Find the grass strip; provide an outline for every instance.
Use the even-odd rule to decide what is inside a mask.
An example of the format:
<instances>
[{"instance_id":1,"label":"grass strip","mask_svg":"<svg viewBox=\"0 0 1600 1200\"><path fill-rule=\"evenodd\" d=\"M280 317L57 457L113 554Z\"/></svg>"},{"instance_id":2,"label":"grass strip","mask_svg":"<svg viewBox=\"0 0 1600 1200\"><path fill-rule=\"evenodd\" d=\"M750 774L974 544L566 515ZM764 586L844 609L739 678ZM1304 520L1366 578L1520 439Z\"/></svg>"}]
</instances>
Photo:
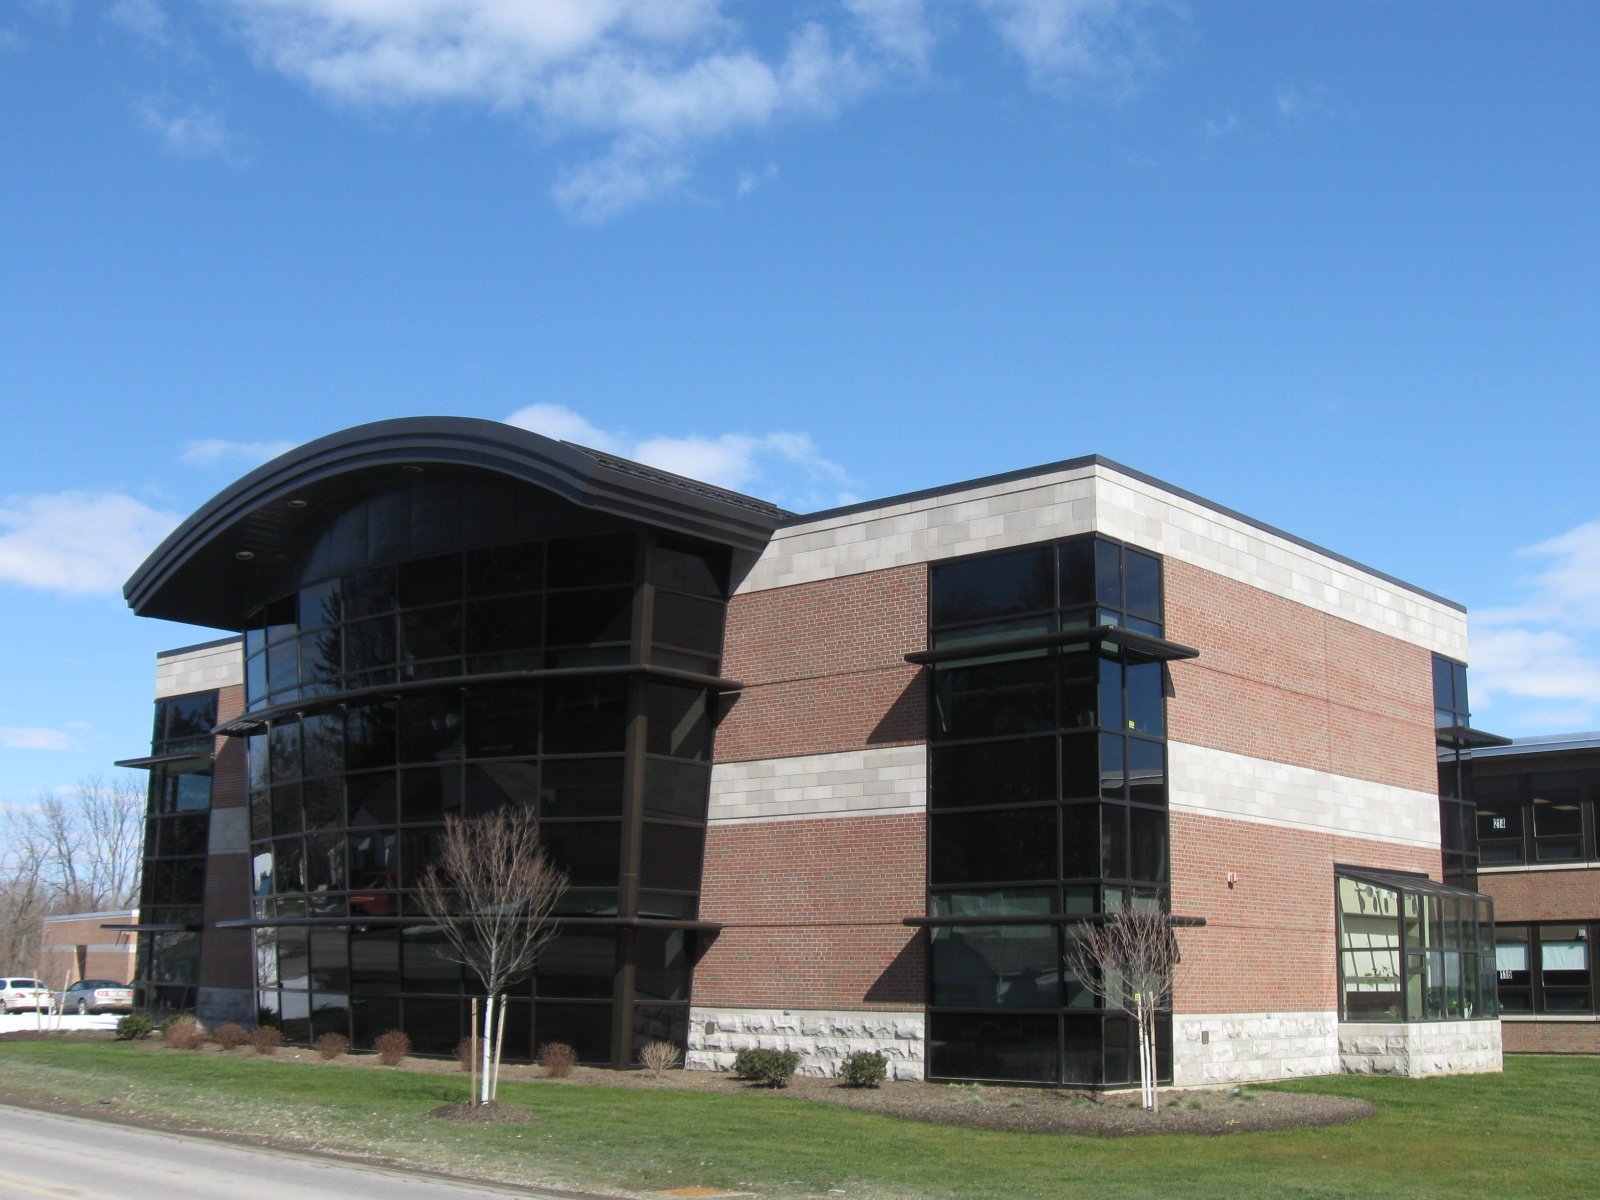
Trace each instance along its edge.
<instances>
[{"instance_id":1,"label":"grass strip","mask_svg":"<svg viewBox=\"0 0 1600 1200\"><path fill-rule=\"evenodd\" d=\"M475 1127L428 1120L421 1114L442 1103L465 1098L465 1079L105 1044L0 1043L0 1089L84 1105L113 1100L117 1112L297 1146L392 1159L506 1182L621 1193L697 1185L752 1191L777 1199L843 1192L873 1200L1005 1200L1083 1195L1103 1200L1343 1200L1505 1200L1509 1197L1592 1198L1600 1189L1600 1059L1511 1056L1504 1074L1414 1080L1343 1076L1268 1086L1364 1097L1380 1108L1372 1119L1341 1127L1218 1137L1164 1136L1108 1140L994 1132L900 1121L763 1091L740 1094L506 1083L500 1097L540 1115L538 1125Z\"/></svg>"}]
</instances>

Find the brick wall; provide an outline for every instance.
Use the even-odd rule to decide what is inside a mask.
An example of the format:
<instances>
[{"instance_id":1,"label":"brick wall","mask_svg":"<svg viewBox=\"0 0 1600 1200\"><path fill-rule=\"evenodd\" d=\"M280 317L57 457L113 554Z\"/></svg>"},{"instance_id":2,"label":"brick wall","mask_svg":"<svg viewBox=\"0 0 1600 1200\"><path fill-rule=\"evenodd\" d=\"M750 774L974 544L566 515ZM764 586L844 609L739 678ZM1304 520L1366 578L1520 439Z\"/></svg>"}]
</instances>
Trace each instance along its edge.
<instances>
[{"instance_id":1,"label":"brick wall","mask_svg":"<svg viewBox=\"0 0 1600 1200\"><path fill-rule=\"evenodd\" d=\"M906 1010L924 1005L924 955L920 932L900 925L901 918L924 913L925 821L921 814L719 824L708 829L701 909L703 918L727 923L695 969L694 1003L705 1006Z\"/></svg>"},{"instance_id":2,"label":"brick wall","mask_svg":"<svg viewBox=\"0 0 1600 1200\"><path fill-rule=\"evenodd\" d=\"M89 915L73 919L44 921L42 928L40 975L51 987L60 989L82 978L102 978L126 983L133 978L135 967L135 935L129 932L101 929L102 924L133 924L137 913L118 912ZM84 961L80 971L78 946L85 947Z\"/></svg>"},{"instance_id":3,"label":"brick wall","mask_svg":"<svg viewBox=\"0 0 1600 1200\"><path fill-rule=\"evenodd\" d=\"M1175 812L1171 816L1172 872L1172 910L1176 915L1205 917L1207 926L1178 930L1183 957L1176 984L1175 1011L1183 1013L1330 1011L1338 1008L1333 863L1441 874L1439 853L1425 849L1264 824ZM1230 890L1225 879L1229 871L1239 872L1239 882Z\"/></svg>"},{"instance_id":4,"label":"brick wall","mask_svg":"<svg viewBox=\"0 0 1600 1200\"><path fill-rule=\"evenodd\" d=\"M1432 707L1431 654L1422 648L1173 559L1166 560L1166 631L1172 640L1199 648L1201 658L1171 664L1175 696L1168 705L1169 736L1174 740L1427 792L1437 789Z\"/></svg>"},{"instance_id":5,"label":"brick wall","mask_svg":"<svg viewBox=\"0 0 1600 1200\"><path fill-rule=\"evenodd\" d=\"M1549 1053L1600 1054L1600 1022L1588 1021L1580 1022L1526 1021L1505 1020L1501 1023L1503 1048L1506 1053Z\"/></svg>"},{"instance_id":6,"label":"brick wall","mask_svg":"<svg viewBox=\"0 0 1600 1200\"><path fill-rule=\"evenodd\" d=\"M1600 919L1600 869L1577 869L1571 870L1479 874L1478 889L1496 900L1495 918L1498 923L1559 920L1588 921Z\"/></svg>"},{"instance_id":7,"label":"brick wall","mask_svg":"<svg viewBox=\"0 0 1600 1200\"><path fill-rule=\"evenodd\" d=\"M216 921L247 919L252 915L250 899L252 886L249 854L210 854L207 859L198 984L203 987L246 988L254 987L252 937L249 930L213 928ZM248 804L245 744L240 738L218 738L213 769L212 810L240 809ZM229 686L218 689L218 722L225 722L244 712L244 687Z\"/></svg>"},{"instance_id":8,"label":"brick wall","mask_svg":"<svg viewBox=\"0 0 1600 1200\"><path fill-rule=\"evenodd\" d=\"M747 684L744 691L728 700L716 736L717 761L725 762L826 753L925 741L925 683L918 668L903 661L903 655L926 647L926 567L919 564L735 596L729 604L723 673Z\"/></svg>"}]
</instances>

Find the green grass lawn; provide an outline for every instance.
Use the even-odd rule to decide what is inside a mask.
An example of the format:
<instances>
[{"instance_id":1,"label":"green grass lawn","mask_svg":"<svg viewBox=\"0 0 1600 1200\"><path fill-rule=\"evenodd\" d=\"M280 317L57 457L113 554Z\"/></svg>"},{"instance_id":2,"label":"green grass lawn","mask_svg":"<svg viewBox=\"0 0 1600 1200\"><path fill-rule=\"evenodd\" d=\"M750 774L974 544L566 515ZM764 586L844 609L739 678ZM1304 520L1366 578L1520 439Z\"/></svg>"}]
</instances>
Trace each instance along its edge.
<instances>
[{"instance_id":1,"label":"green grass lawn","mask_svg":"<svg viewBox=\"0 0 1600 1200\"><path fill-rule=\"evenodd\" d=\"M450 1076L349 1069L248 1057L147 1050L132 1044L0 1043L0 1090L92 1104L114 1097L118 1111L172 1116L215 1131L261 1134L326 1149L380 1154L446 1170L480 1173L514 1182L629 1193L699 1184L754 1191L765 1197L801 1197L843 1188L848 1196L1018 1200L1025 1197L1083 1197L1095 1200L1237 1200L1346 1197L1451 1200L1600 1196L1600 1059L1508 1057L1505 1074L1414 1080L1341 1076L1274 1086L1366 1098L1379 1108L1378 1116L1345 1127L1219 1137L1167 1136L1112 1140L1002 1133L898 1121L768 1092L733 1095L635 1089L506 1083L500 1095L544 1118L534 1126L466 1127L422 1118L429 1108L466 1095L466 1081Z\"/></svg>"}]
</instances>

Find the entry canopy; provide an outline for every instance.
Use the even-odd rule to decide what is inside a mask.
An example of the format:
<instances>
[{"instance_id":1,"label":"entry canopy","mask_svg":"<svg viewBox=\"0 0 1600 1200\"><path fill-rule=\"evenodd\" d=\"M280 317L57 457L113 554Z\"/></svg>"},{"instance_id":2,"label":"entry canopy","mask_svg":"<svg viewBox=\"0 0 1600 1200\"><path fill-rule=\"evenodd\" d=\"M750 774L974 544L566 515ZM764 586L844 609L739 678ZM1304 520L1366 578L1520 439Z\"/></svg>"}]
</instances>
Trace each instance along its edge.
<instances>
[{"instance_id":1,"label":"entry canopy","mask_svg":"<svg viewBox=\"0 0 1600 1200\"><path fill-rule=\"evenodd\" d=\"M401 472L483 471L531 484L573 504L672 533L725 545L752 557L766 545L774 528L791 514L763 501L495 421L453 417L419 417L383 421L358 426L309 442L252 471L197 510L151 554L124 586L125 599L137 614L223 629L241 629L246 595L258 568L289 553L297 527L308 515L349 491L409 478Z\"/></svg>"}]
</instances>

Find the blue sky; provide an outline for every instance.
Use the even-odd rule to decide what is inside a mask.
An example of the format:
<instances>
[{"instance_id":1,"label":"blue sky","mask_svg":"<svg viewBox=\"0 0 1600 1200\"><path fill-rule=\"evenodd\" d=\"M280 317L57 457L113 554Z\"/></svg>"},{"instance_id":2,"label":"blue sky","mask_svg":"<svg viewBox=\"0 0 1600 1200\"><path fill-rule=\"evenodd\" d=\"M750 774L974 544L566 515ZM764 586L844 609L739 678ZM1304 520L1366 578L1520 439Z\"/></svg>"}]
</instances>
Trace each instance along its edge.
<instances>
[{"instance_id":1,"label":"blue sky","mask_svg":"<svg viewBox=\"0 0 1600 1200\"><path fill-rule=\"evenodd\" d=\"M9 684L0 700L0 800L68 784L147 743L153 652L214 635L129 616L119 583L171 524L274 450L362 421L425 412L522 419L802 508L882 495L1098 451L1473 607L1476 723L1512 734L1600 728L1600 348L1600 71L1600 6L1584 2L1193 4L1124 0L240 0L13 0L0 9L0 465L0 634Z\"/></svg>"}]
</instances>

